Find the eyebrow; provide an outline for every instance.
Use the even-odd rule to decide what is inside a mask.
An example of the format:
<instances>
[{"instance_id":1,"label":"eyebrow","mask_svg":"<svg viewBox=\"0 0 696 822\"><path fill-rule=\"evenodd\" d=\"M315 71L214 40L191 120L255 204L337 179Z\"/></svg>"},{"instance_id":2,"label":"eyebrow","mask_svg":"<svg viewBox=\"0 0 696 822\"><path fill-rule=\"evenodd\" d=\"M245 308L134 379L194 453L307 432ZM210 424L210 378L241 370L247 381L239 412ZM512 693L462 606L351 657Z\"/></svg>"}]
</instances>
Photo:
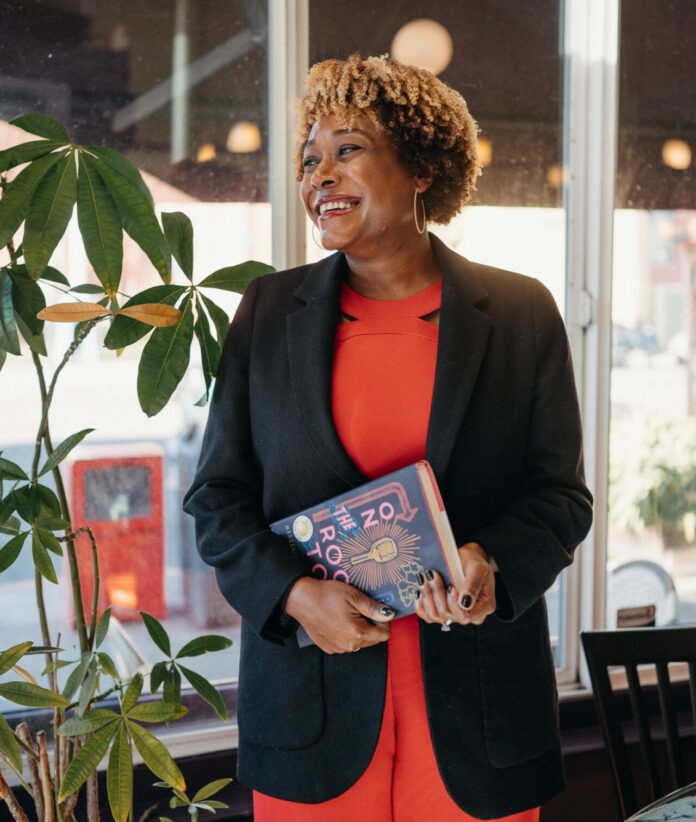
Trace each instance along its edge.
<instances>
[{"instance_id":1,"label":"eyebrow","mask_svg":"<svg viewBox=\"0 0 696 822\"><path fill-rule=\"evenodd\" d=\"M356 133L360 134L365 137L369 139L370 135L366 132L358 128L342 128L344 129L339 129L332 132L332 136L338 136L351 134ZM310 146L314 144L314 139L308 139L304 147L305 149Z\"/></svg>"}]
</instances>

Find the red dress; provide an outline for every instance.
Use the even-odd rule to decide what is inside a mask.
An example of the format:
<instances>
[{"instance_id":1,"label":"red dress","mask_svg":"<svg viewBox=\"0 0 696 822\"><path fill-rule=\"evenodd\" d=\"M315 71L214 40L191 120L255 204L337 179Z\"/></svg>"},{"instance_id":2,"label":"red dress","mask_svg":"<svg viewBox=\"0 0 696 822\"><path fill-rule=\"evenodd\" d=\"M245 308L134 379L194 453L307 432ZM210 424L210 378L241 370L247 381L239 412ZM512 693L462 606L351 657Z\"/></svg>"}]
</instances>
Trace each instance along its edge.
<instances>
[{"instance_id":1,"label":"red dress","mask_svg":"<svg viewBox=\"0 0 696 822\"><path fill-rule=\"evenodd\" d=\"M439 310L441 298L441 280L407 299L388 301L369 300L343 285L340 310L355 320L338 325L335 348L332 395L334 421L346 451L367 477L376 478L424 457L435 373L438 327L420 318ZM388 672L384 716L378 743L368 768L352 787L332 800L312 805L281 800L254 792L254 822L353 822L363 819L373 822L468 822L474 819L455 804L442 784L430 738L423 687L417 617L409 616L392 623L388 647ZM539 808L502 818L507 822L538 822Z\"/></svg>"}]
</instances>

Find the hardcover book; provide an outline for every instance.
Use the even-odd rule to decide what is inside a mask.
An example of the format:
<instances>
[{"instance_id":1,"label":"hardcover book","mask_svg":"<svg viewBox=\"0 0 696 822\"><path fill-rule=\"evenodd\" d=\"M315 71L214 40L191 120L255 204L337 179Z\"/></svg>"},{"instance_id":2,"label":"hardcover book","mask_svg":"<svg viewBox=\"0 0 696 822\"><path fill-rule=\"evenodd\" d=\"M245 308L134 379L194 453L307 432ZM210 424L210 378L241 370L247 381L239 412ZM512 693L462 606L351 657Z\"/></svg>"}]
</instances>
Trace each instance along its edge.
<instances>
[{"instance_id":1,"label":"hardcover book","mask_svg":"<svg viewBox=\"0 0 696 822\"><path fill-rule=\"evenodd\" d=\"M292 549L304 552L313 563L312 572L318 579L335 579L351 584L395 610L397 618L414 612L419 573L433 569L441 575L446 585L451 583L459 590L464 581L455 541L431 466L424 459L411 465L305 510L271 524L272 531L287 538ZM300 627L297 638L301 646L312 643Z\"/></svg>"}]
</instances>

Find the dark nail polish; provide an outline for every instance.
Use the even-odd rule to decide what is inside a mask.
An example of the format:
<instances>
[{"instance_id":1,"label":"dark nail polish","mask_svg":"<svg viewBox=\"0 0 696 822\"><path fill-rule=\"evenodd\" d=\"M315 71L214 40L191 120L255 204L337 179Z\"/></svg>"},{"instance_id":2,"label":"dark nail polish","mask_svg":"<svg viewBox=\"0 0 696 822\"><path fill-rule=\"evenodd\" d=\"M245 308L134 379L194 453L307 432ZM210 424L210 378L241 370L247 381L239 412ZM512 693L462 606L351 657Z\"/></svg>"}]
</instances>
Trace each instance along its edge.
<instances>
[{"instance_id":1,"label":"dark nail polish","mask_svg":"<svg viewBox=\"0 0 696 822\"><path fill-rule=\"evenodd\" d=\"M387 606L383 606L381 609L381 614L386 617L390 617L394 615L394 613L395 613L393 609Z\"/></svg>"},{"instance_id":2,"label":"dark nail polish","mask_svg":"<svg viewBox=\"0 0 696 822\"><path fill-rule=\"evenodd\" d=\"M419 572L417 576L418 585L423 587L425 580L423 574Z\"/></svg>"},{"instance_id":3,"label":"dark nail polish","mask_svg":"<svg viewBox=\"0 0 696 822\"><path fill-rule=\"evenodd\" d=\"M452 593L453 589L452 583L451 585L450 583L447 587L446 591L448 596Z\"/></svg>"},{"instance_id":4,"label":"dark nail polish","mask_svg":"<svg viewBox=\"0 0 696 822\"><path fill-rule=\"evenodd\" d=\"M434 577L434 574L432 570L428 569L425 573L426 576L429 581L433 581Z\"/></svg>"},{"instance_id":5,"label":"dark nail polish","mask_svg":"<svg viewBox=\"0 0 696 822\"><path fill-rule=\"evenodd\" d=\"M472 604L472 597L469 595L464 595L460 601L461 607L467 610L471 608Z\"/></svg>"},{"instance_id":6,"label":"dark nail polish","mask_svg":"<svg viewBox=\"0 0 696 822\"><path fill-rule=\"evenodd\" d=\"M421 594L420 590L418 589L416 589L415 594L415 598L416 600L420 598Z\"/></svg>"}]
</instances>

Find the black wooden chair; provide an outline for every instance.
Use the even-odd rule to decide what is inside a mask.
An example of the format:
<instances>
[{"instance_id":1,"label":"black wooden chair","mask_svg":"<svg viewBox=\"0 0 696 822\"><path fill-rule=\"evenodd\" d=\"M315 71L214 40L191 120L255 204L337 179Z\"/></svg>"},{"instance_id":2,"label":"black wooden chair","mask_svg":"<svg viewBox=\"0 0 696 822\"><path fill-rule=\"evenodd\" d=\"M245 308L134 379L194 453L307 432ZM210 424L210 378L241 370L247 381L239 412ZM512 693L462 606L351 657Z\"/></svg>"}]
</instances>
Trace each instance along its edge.
<instances>
[{"instance_id":1,"label":"black wooden chair","mask_svg":"<svg viewBox=\"0 0 696 822\"><path fill-rule=\"evenodd\" d=\"M696 627L673 627L608 630L584 632L581 636L592 682L595 701L610 761L619 810L622 820L634 813L641 807L684 785L696 777L696 772L687 777L684 766L685 736L691 736L691 746L696 728ZM670 682L668 667L669 662L688 663L689 682L680 687L680 699L691 707L687 733L676 704L674 683ZM637 728L643 779L635 782L626 743L635 737L635 729L625 734L621 722L628 716L633 729ZM628 685L628 696L612 689L608 668L624 666ZM637 666L652 665L656 672L656 686L641 685ZM650 796L638 804L636 785L647 787Z\"/></svg>"}]
</instances>

